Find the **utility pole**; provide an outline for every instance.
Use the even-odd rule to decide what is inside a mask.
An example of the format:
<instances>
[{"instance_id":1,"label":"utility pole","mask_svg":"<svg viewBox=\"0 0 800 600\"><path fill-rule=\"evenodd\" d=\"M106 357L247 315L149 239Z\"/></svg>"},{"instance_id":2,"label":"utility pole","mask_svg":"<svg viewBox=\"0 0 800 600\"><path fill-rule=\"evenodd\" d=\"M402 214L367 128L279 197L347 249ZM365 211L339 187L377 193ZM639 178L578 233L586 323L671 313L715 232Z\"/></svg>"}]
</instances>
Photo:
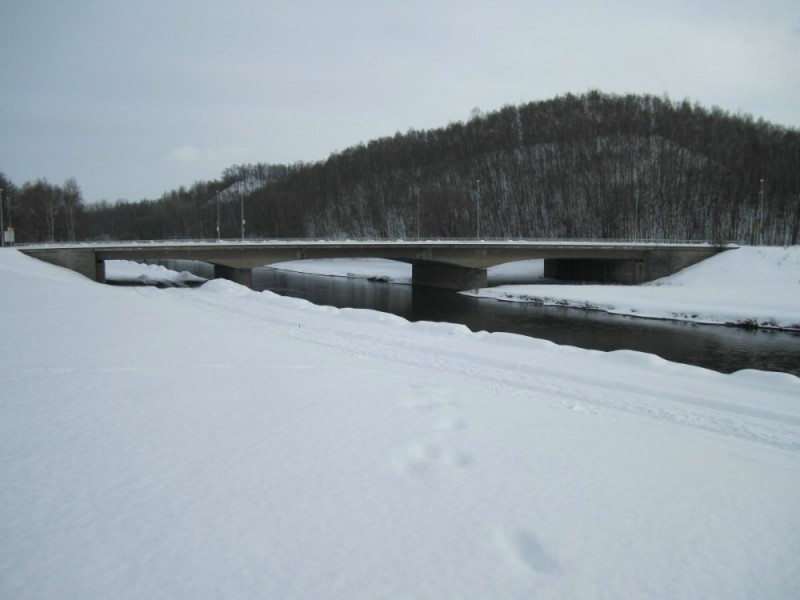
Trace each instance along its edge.
<instances>
[{"instance_id":1,"label":"utility pole","mask_svg":"<svg viewBox=\"0 0 800 600\"><path fill-rule=\"evenodd\" d=\"M414 188L416 196L416 228L417 229L416 236L417 240L421 240L420 229L420 193L418 188Z\"/></svg>"},{"instance_id":2,"label":"utility pole","mask_svg":"<svg viewBox=\"0 0 800 600\"><path fill-rule=\"evenodd\" d=\"M219 193L217 193L216 198L216 228L217 240L219 243L221 239L220 230L220 208Z\"/></svg>"},{"instance_id":3,"label":"utility pole","mask_svg":"<svg viewBox=\"0 0 800 600\"><path fill-rule=\"evenodd\" d=\"M0 247L5 247L5 234L3 202L3 193L4 189L0 188Z\"/></svg>"},{"instance_id":4,"label":"utility pole","mask_svg":"<svg viewBox=\"0 0 800 600\"><path fill-rule=\"evenodd\" d=\"M245 229L244 206L244 195L242 194L240 195L241 209L241 239L243 243L245 236Z\"/></svg>"},{"instance_id":5,"label":"utility pole","mask_svg":"<svg viewBox=\"0 0 800 600\"><path fill-rule=\"evenodd\" d=\"M759 241L762 246L764 243L764 180L762 177L760 180L759 203Z\"/></svg>"},{"instance_id":6,"label":"utility pole","mask_svg":"<svg viewBox=\"0 0 800 600\"><path fill-rule=\"evenodd\" d=\"M477 194L476 197L477 211L477 234L476 239L479 240L481 239L481 206L480 181L478 178L476 181Z\"/></svg>"}]
</instances>

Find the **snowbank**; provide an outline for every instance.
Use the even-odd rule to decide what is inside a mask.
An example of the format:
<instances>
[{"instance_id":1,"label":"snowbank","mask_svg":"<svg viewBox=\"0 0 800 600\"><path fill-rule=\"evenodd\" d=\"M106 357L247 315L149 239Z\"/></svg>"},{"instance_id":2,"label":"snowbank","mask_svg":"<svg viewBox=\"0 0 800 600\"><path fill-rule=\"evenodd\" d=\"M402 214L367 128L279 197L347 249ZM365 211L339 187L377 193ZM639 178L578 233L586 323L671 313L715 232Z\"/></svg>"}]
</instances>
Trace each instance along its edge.
<instances>
[{"instance_id":1,"label":"snowbank","mask_svg":"<svg viewBox=\"0 0 800 600\"><path fill-rule=\"evenodd\" d=\"M103 286L7 249L0 252L0 482L0 598L420 598L674 598L737 599L793 597L800 586L800 401L800 378L748 370L727 376L633 352L595 353L510 334L470 333L464 326L410 322L373 311L320 307L216 279L195 290Z\"/></svg>"},{"instance_id":2,"label":"snowbank","mask_svg":"<svg viewBox=\"0 0 800 600\"><path fill-rule=\"evenodd\" d=\"M189 285L196 285L207 281L206 279L195 275L187 271L178 272L159 265L149 265L126 260L110 260L105 262L105 272L106 280L111 283L134 285L151 285L163 287L185 287Z\"/></svg>"}]
</instances>

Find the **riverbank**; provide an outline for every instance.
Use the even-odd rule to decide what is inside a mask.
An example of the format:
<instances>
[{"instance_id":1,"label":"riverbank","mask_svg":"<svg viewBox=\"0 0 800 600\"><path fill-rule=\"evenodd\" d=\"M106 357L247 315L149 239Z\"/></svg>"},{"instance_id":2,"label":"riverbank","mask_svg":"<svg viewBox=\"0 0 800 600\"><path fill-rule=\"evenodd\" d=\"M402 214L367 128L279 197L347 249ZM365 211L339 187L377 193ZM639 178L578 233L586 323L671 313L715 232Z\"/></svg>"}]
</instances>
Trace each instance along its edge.
<instances>
[{"instance_id":1,"label":"riverbank","mask_svg":"<svg viewBox=\"0 0 800 600\"><path fill-rule=\"evenodd\" d=\"M795 558L800 552L800 481L800 378L751 370L725 375L632 352L592 352L509 334L472 333L462 326L409 321L373 311L329 308L216 280L192 290L104 286L8 249L0 252L0 382L0 596L14 598L270 597L281 598L495 598L698 597L728 600L791 596L800 584Z\"/></svg>"},{"instance_id":2,"label":"riverbank","mask_svg":"<svg viewBox=\"0 0 800 600\"><path fill-rule=\"evenodd\" d=\"M137 285L167 287L183 287L200 285L208 280L186 271L177 272L161 265L149 264L144 264L126 260L112 260L106 262L106 269L105 276L108 283L120 285Z\"/></svg>"},{"instance_id":3,"label":"riverbank","mask_svg":"<svg viewBox=\"0 0 800 600\"><path fill-rule=\"evenodd\" d=\"M462 293L471 296L506 301L562 306L641 318L677 320L702 324L733 325L751 328L779 329L800 331L800 247L743 247L720 254L671 276L637 286L579 285L506 285Z\"/></svg>"},{"instance_id":4,"label":"riverbank","mask_svg":"<svg viewBox=\"0 0 800 600\"><path fill-rule=\"evenodd\" d=\"M742 327L800 331L800 247L743 247L720 254L669 277L637 286L609 285L566 285L544 280L543 261L528 261L489 268L489 282L492 287L461 292L468 296L505 301L597 311L640 318L673 320L714 325L733 325ZM276 268L298 272L379 279L400 283L410 283L411 271L410 266L388 261L331 260L327 261L296 261L271 265Z\"/></svg>"},{"instance_id":5,"label":"riverbank","mask_svg":"<svg viewBox=\"0 0 800 600\"><path fill-rule=\"evenodd\" d=\"M412 281L412 266L408 264L390 260L363 258L361 259L318 259L280 262L267 266L273 269L306 274L363 279L395 284L410 285ZM495 266L488 269L488 278L491 285L538 282L544 281L543 260L529 260Z\"/></svg>"}]
</instances>

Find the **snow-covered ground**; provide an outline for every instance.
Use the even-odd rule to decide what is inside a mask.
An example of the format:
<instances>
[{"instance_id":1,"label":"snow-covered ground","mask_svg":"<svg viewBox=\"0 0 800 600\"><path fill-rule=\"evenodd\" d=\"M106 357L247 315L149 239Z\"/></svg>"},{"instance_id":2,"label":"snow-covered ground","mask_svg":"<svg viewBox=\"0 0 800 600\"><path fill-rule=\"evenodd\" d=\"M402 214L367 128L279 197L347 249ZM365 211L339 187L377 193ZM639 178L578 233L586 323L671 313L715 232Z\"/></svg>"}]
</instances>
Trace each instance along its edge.
<instances>
[{"instance_id":1,"label":"snow-covered ground","mask_svg":"<svg viewBox=\"0 0 800 600\"><path fill-rule=\"evenodd\" d=\"M470 333L464 326L415 322L371 311L326 308L217 280L192 290L104 286L7 249L0 255L0 598L74 598L418 598L638 598L792 598L800 585L800 378L751 370L725 375L628 351L601 354L509 334Z\"/></svg>"},{"instance_id":2,"label":"snow-covered ground","mask_svg":"<svg viewBox=\"0 0 800 600\"><path fill-rule=\"evenodd\" d=\"M177 272L163 266L144 264L126 260L111 260L105 262L105 273L106 279L109 283L139 285L152 285L164 287L184 287L188 285L195 285L205 282L205 278L199 277L187 271Z\"/></svg>"},{"instance_id":3,"label":"snow-covered ground","mask_svg":"<svg viewBox=\"0 0 800 600\"><path fill-rule=\"evenodd\" d=\"M650 318L669 319L714 324L731 324L800 330L800 245L787 248L771 247L743 247L722 253L669 277L638 286L581 285L549 285L545 286L509 285L467 292L471 295L502 300L566 306L604 311L609 313Z\"/></svg>"},{"instance_id":4,"label":"snow-covered ground","mask_svg":"<svg viewBox=\"0 0 800 600\"><path fill-rule=\"evenodd\" d=\"M787 248L771 247L743 247L722 253L669 277L637 286L605 285L566 285L549 282L543 287L543 261L526 261L489 268L490 288L461 292L467 295L504 301L525 302L593 310L636 317L678 320L709 324L728 324L800 330L800 245ZM380 278L407 284L411 278L411 266L389 261L359 260L296 261L271 265L279 269L318 274Z\"/></svg>"},{"instance_id":5,"label":"snow-covered ground","mask_svg":"<svg viewBox=\"0 0 800 600\"><path fill-rule=\"evenodd\" d=\"M410 264L382 259L360 258L358 259L320 259L280 262L269 265L269 268L309 274L366 279L374 279L397 284L411 284L412 268Z\"/></svg>"},{"instance_id":6,"label":"snow-covered ground","mask_svg":"<svg viewBox=\"0 0 800 600\"><path fill-rule=\"evenodd\" d=\"M410 264L384 259L358 258L356 259L318 259L280 262L269 265L270 268L308 274L377 280L397 284L412 284L412 268ZM489 284L528 282L543 280L543 260L528 260L491 267L488 271Z\"/></svg>"}]
</instances>

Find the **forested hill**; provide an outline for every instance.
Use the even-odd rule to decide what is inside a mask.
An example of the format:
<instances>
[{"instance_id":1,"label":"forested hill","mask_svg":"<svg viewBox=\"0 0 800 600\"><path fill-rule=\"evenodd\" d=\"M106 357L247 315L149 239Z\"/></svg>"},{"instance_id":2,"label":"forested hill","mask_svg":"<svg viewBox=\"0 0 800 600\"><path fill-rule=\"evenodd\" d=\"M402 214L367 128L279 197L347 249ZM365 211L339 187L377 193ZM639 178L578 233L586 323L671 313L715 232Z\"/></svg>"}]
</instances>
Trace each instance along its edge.
<instances>
[{"instance_id":1,"label":"forested hill","mask_svg":"<svg viewBox=\"0 0 800 600\"><path fill-rule=\"evenodd\" d=\"M474 115L470 120L427 131L411 131L349 148L317 163L286 166L250 165L231 167L217 180L170 192L158 200L135 203L100 204L87 207L86 237L94 239L214 238L218 203L223 237L239 237L242 205L245 213L247 237L384 238L517 238L638 238L681 240L726 240L780 244L797 243L800 224L800 132L751 118L654 96L616 96L593 92L580 96L570 95Z\"/></svg>"}]
</instances>

